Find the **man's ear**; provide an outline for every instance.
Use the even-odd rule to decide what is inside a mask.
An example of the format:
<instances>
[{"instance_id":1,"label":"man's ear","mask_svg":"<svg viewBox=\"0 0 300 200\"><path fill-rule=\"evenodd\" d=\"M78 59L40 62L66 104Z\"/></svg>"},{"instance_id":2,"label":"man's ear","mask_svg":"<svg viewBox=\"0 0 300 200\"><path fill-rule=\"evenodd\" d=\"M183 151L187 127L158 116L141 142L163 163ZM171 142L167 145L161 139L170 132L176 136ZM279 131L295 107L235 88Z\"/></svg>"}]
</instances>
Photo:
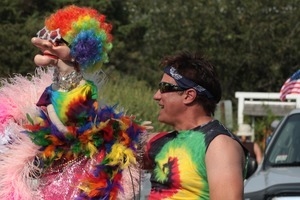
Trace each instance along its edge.
<instances>
[{"instance_id":1,"label":"man's ear","mask_svg":"<svg viewBox=\"0 0 300 200\"><path fill-rule=\"evenodd\" d=\"M190 89L185 90L184 93L185 97L184 99L184 103L188 104L194 102L195 98L196 100L197 94L197 93L195 89L190 88Z\"/></svg>"}]
</instances>

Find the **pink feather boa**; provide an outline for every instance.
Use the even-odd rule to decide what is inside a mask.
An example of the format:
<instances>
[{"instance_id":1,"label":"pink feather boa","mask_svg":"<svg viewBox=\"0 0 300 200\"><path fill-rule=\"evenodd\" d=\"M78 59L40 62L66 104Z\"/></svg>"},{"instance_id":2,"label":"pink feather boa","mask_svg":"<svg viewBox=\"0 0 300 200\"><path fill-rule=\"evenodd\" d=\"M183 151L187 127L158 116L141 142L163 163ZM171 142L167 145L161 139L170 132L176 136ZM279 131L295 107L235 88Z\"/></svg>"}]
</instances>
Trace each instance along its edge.
<instances>
[{"instance_id":1,"label":"pink feather boa","mask_svg":"<svg viewBox=\"0 0 300 200\"><path fill-rule=\"evenodd\" d=\"M0 139L3 133L6 126L10 121L14 121L21 124L26 120L26 113L33 115L37 114L36 102L37 102L44 89L52 83L53 71L52 69L46 70L42 68L37 68L35 75L33 75L26 77L17 74L13 77L6 79L2 79L0 83L1 87L0 88Z\"/></svg>"},{"instance_id":2,"label":"pink feather boa","mask_svg":"<svg viewBox=\"0 0 300 200\"><path fill-rule=\"evenodd\" d=\"M33 172L39 172L39 169L35 166L34 161L35 157L37 154L39 147L32 143L29 137L19 132L22 131L22 127L15 123L9 123L6 130L11 132L11 143L6 145L6 150L0 154L0 193L1 199L14 200L28 200L41 199L37 190L37 175Z\"/></svg>"},{"instance_id":3,"label":"pink feather boa","mask_svg":"<svg viewBox=\"0 0 300 200\"><path fill-rule=\"evenodd\" d=\"M53 71L40 68L37 68L35 75L33 75L26 77L20 75L16 75L7 79L2 79L0 83L1 86L0 91L0 193L1 199L14 200L26 200L41 199L37 187L37 178L34 172L38 172L39 170L34 163L35 158L38 152L39 147L32 143L31 139L26 135L20 132L24 130L21 125L26 121L26 114L36 115L37 111L37 108L35 104L47 85L51 85Z\"/></svg>"}]
</instances>

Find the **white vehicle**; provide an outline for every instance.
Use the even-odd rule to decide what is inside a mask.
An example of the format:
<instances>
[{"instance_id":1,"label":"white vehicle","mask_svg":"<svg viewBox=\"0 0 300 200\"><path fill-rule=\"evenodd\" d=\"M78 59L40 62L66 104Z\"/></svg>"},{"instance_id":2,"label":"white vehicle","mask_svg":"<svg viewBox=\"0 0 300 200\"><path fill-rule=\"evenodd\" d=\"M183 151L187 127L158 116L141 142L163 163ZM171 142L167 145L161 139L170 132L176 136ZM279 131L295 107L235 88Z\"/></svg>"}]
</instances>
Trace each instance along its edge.
<instances>
[{"instance_id":1,"label":"white vehicle","mask_svg":"<svg viewBox=\"0 0 300 200\"><path fill-rule=\"evenodd\" d=\"M264 155L263 161L261 163L257 168L253 175L245 181L244 194L245 200L291 200L300 199L300 109L295 109L282 119L274 133Z\"/></svg>"}]
</instances>

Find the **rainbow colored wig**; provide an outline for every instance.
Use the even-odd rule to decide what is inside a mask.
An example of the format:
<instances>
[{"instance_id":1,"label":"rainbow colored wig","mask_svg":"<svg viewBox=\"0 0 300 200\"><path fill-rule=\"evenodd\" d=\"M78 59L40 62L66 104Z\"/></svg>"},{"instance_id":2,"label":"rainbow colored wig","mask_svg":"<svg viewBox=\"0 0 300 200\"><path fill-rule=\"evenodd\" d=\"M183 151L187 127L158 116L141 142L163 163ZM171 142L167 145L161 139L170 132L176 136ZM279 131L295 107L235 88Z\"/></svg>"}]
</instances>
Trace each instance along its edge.
<instances>
[{"instance_id":1,"label":"rainbow colored wig","mask_svg":"<svg viewBox=\"0 0 300 200\"><path fill-rule=\"evenodd\" d=\"M80 66L83 70L92 66L102 66L103 63L109 62L108 53L112 48L112 34L111 36L112 25L106 22L106 16L102 14L98 13L98 11L94 9L85 7L78 7L74 5L71 5L59 10L55 13L46 18L45 23L46 28L51 31L59 29L61 35L64 40L68 42L71 50L71 55Z\"/></svg>"}]
</instances>

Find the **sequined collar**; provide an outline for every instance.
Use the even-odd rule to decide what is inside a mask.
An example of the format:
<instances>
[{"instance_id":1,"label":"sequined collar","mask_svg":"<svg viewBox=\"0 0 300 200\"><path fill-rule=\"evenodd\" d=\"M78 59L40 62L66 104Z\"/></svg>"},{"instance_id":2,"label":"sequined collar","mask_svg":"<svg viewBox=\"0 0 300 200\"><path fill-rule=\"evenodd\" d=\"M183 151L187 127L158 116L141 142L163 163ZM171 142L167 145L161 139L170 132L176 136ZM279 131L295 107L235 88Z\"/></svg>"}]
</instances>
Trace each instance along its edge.
<instances>
[{"instance_id":1,"label":"sequined collar","mask_svg":"<svg viewBox=\"0 0 300 200\"><path fill-rule=\"evenodd\" d=\"M82 79L83 79L83 76L81 72L73 71L70 73L64 76L60 76L59 72L56 68L54 72L53 83L53 89L58 90L69 91L77 87Z\"/></svg>"}]
</instances>

